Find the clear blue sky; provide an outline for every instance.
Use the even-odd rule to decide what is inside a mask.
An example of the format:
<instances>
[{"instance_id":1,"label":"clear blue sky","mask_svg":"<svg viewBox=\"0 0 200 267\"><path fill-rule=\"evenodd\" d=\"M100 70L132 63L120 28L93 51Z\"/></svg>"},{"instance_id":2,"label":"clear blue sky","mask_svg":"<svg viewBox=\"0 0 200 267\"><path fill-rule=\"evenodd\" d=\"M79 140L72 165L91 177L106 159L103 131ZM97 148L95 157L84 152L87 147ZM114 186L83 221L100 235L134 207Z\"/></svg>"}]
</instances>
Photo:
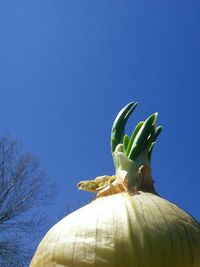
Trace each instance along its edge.
<instances>
[{"instance_id":1,"label":"clear blue sky","mask_svg":"<svg viewBox=\"0 0 200 267\"><path fill-rule=\"evenodd\" d=\"M55 177L59 186L59 195L49 212L52 216L67 205L72 209L77 208L91 198L89 193L77 191L76 185L80 180L89 179L105 174L113 174L114 170L109 146L111 126L116 115L121 108L130 101L136 101L140 103L129 122L127 131L130 132L137 122L144 119L155 111L159 112L158 123L164 126L163 132L160 136L153 154L153 174L158 192L163 196L182 207L200 220L199 197L200 178L199 173L199 146L200 126L199 118L200 108L200 1L160 0L153 1L141 0L134 1L84 0L42 0L38 1L22 0L1 0L0 8L0 133L9 132L23 143L24 150L32 152L39 157L50 176Z\"/></svg>"}]
</instances>

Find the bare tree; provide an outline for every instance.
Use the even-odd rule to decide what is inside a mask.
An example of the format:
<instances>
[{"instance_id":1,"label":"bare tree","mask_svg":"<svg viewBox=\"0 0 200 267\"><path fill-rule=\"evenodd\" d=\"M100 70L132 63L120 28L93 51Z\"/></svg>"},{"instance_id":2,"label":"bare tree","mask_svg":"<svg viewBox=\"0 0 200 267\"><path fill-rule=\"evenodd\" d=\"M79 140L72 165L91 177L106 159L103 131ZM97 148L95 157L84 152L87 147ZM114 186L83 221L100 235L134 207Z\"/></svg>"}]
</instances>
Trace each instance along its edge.
<instances>
[{"instance_id":1,"label":"bare tree","mask_svg":"<svg viewBox=\"0 0 200 267\"><path fill-rule=\"evenodd\" d=\"M32 241L36 238L35 235L44 224L43 217L38 211L38 206L48 202L51 200L55 193L53 184L49 183L47 174L41 167L38 159L29 153L23 154L20 153L20 146L19 142L12 138L7 134L0 138L0 267L7 267L12 266L23 267L28 265L27 263L30 259ZM34 208L36 208L36 213L34 213Z\"/></svg>"}]
</instances>

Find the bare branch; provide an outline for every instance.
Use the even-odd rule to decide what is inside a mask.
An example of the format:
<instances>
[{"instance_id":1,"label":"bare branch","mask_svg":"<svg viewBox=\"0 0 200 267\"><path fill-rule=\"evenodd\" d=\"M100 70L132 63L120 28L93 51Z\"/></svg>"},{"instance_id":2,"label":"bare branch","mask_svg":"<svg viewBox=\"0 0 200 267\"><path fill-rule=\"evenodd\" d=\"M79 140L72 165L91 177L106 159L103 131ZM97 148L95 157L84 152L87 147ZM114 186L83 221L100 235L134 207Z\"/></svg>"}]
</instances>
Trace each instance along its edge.
<instances>
[{"instance_id":1,"label":"bare branch","mask_svg":"<svg viewBox=\"0 0 200 267\"><path fill-rule=\"evenodd\" d=\"M25 256L27 252L27 246L23 246L26 248L26 253L20 245L28 237L30 240L35 234L35 229L38 229L44 225L44 217L37 212L37 216L34 215L34 208L50 201L55 194L55 185L49 182L49 178L45 171L42 168L38 159L30 153L20 154L20 143L14 139L9 135L0 136L0 229L1 233L0 246L0 266L12 266L25 266L22 262L22 258L24 259L30 257L30 253ZM16 265L16 254L18 259L23 255L21 258L20 265ZM10 265L12 261L14 265Z\"/></svg>"}]
</instances>

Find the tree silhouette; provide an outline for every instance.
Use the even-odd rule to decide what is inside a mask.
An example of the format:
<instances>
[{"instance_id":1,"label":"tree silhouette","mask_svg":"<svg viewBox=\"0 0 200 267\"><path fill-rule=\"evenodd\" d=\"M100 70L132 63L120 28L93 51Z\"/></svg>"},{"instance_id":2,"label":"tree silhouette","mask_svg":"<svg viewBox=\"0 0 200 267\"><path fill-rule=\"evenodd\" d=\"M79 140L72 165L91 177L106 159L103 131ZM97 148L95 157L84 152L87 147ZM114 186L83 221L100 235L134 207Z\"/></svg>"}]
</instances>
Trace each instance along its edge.
<instances>
[{"instance_id":1,"label":"tree silhouette","mask_svg":"<svg viewBox=\"0 0 200 267\"><path fill-rule=\"evenodd\" d=\"M0 266L5 267L13 266L20 267L27 266L31 256L31 251L32 243L36 238L36 234L39 234L39 230L45 225L44 217L38 212L38 207L45 203L49 202L55 194L55 186L49 182L48 176L42 168L38 159L30 153L22 154L20 153L21 149L20 143L7 134L0 138Z\"/></svg>"}]
</instances>

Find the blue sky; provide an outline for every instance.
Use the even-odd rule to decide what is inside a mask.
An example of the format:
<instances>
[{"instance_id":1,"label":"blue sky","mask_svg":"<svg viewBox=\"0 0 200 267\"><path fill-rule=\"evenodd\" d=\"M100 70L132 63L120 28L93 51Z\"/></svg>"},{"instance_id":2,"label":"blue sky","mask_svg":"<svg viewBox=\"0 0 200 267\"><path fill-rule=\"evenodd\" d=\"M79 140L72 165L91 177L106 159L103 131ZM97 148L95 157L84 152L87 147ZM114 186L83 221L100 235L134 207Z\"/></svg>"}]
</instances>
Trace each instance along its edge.
<instances>
[{"instance_id":1,"label":"blue sky","mask_svg":"<svg viewBox=\"0 0 200 267\"><path fill-rule=\"evenodd\" d=\"M127 130L129 134L137 122L144 119L155 111L159 112L158 123L164 127L153 154L152 167L157 190L161 195L180 206L200 220L199 199L199 145L200 125L199 121L200 79L200 5L198 1L146 1L108 1L42 0L38 1L20 0L2 0L0 5L0 133L8 132L21 141L25 151L29 151L38 156L51 177L55 177L59 188L58 195L48 212L52 217L67 206L72 210L82 205L91 198L90 193L77 191L76 184L81 180L90 179L103 174L113 174L114 169L109 146L112 123L119 110L130 101L138 101L139 105L127 124Z\"/></svg>"}]
</instances>

